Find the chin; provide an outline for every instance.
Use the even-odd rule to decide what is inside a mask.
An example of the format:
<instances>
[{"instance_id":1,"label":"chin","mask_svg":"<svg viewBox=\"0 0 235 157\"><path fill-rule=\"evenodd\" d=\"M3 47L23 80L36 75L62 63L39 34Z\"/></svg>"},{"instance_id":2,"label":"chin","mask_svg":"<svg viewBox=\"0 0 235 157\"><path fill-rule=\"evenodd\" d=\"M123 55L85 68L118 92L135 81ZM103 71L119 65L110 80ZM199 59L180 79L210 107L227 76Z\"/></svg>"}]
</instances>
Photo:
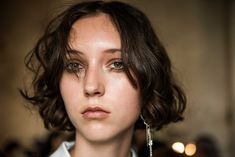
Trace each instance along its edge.
<instances>
[{"instance_id":1,"label":"chin","mask_svg":"<svg viewBox=\"0 0 235 157\"><path fill-rule=\"evenodd\" d=\"M102 131L87 131L84 133L83 134L83 137L82 138L86 139L86 140L91 142L98 143L107 142L113 139L117 136L117 133L109 131L105 130L107 131L102 130L104 131L100 130ZM80 137L78 138L81 138L81 136L79 136L80 135L82 135L82 134L77 133L80 134L78 136Z\"/></svg>"},{"instance_id":2,"label":"chin","mask_svg":"<svg viewBox=\"0 0 235 157\"><path fill-rule=\"evenodd\" d=\"M84 133L82 130L80 134L78 130L78 137L82 138L81 135L85 139L91 142L97 143L98 142L109 142L113 140L122 138L123 136L125 139L126 135L132 134L132 128L126 129L117 128L103 127L99 126L101 127L91 127L84 129Z\"/></svg>"},{"instance_id":3,"label":"chin","mask_svg":"<svg viewBox=\"0 0 235 157\"><path fill-rule=\"evenodd\" d=\"M87 140L94 143L106 143L113 140L114 138L114 136L112 135L99 135L95 134L90 136L89 137L88 135Z\"/></svg>"}]
</instances>

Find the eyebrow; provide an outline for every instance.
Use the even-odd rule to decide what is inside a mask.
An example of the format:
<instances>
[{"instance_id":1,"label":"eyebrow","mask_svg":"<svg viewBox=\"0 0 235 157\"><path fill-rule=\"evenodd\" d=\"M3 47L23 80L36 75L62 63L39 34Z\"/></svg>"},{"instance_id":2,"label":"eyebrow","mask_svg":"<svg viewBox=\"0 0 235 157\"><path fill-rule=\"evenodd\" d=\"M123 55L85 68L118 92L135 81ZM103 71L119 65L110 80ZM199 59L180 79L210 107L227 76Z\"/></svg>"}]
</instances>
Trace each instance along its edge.
<instances>
[{"instance_id":1,"label":"eyebrow","mask_svg":"<svg viewBox=\"0 0 235 157\"><path fill-rule=\"evenodd\" d=\"M71 49L67 51L69 53L67 54L72 54L76 55L79 54L83 54L83 52L77 50Z\"/></svg>"},{"instance_id":2,"label":"eyebrow","mask_svg":"<svg viewBox=\"0 0 235 157\"><path fill-rule=\"evenodd\" d=\"M107 53L112 53L110 54L120 52L121 54L121 49L115 48L110 48L112 49L108 49L102 52ZM67 53L71 54L75 54L75 55L79 54L83 55L85 54L81 51L72 49L67 51L69 52Z\"/></svg>"},{"instance_id":3,"label":"eyebrow","mask_svg":"<svg viewBox=\"0 0 235 157\"><path fill-rule=\"evenodd\" d=\"M112 53L121 52L121 49L118 49L114 48L112 49L108 49L103 52L107 53Z\"/></svg>"}]
</instances>

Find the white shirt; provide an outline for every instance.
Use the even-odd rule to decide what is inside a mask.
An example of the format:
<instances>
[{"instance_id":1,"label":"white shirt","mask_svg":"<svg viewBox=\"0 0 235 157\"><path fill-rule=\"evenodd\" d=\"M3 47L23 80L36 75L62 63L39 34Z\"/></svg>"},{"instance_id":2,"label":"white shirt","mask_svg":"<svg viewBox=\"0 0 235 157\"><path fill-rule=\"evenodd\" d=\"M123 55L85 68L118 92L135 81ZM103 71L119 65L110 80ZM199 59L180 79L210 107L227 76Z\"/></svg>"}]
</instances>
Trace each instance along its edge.
<instances>
[{"instance_id":1,"label":"white shirt","mask_svg":"<svg viewBox=\"0 0 235 157\"><path fill-rule=\"evenodd\" d=\"M49 156L52 157L71 157L71 155L69 153L69 149L71 149L74 145L76 143L72 142L63 142L58 148L52 155ZM131 151L132 157L138 157L137 154L134 149L131 149Z\"/></svg>"}]
</instances>

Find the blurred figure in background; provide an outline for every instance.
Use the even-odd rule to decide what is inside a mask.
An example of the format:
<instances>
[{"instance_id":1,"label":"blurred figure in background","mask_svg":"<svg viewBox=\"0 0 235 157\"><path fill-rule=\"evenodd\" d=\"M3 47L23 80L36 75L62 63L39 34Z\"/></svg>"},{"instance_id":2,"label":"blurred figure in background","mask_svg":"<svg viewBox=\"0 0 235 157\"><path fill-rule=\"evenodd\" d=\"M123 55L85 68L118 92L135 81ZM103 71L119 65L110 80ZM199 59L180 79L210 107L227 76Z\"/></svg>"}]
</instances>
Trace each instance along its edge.
<instances>
[{"instance_id":1,"label":"blurred figure in background","mask_svg":"<svg viewBox=\"0 0 235 157\"><path fill-rule=\"evenodd\" d=\"M203 136L199 136L195 141L197 149L196 153L195 153L194 157L221 157L221 155L216 142L214 138L212 136L208 135L201 135Z\"/></svg>"},{"instance_id":2,"label":"blurred figure in background","mask_svg":"<svg viewBox=\"0 0 235 157\"><path fill-rule=\"evenodd\" d=\"M16 140L12 139L8 141L7 140L6 144L3 145L3 149L1 150L0 157L27 157L27 153L26 149Z\"/></svg>"}]
</instances>

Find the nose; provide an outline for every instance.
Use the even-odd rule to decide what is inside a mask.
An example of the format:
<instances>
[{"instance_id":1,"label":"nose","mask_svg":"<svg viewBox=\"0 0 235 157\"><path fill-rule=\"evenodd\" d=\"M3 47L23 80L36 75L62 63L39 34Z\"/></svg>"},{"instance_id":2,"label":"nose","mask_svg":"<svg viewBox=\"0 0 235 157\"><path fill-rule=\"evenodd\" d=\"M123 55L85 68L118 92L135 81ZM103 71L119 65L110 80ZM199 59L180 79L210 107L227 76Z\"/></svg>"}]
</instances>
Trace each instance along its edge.
<instances>
[{"instance_id":1,"label":"nose","mask_svg":"<svg viewBox=\"0 0 235 157\"><path fill-rule=\"evenodd\" d=\"M98 96L99 97L103 95L104 95L105 91L104 80L102 72L99 69L95 68L88 68L85 75L84 82L84 95L88 97Z\"/></svg>"}]
</instances>

